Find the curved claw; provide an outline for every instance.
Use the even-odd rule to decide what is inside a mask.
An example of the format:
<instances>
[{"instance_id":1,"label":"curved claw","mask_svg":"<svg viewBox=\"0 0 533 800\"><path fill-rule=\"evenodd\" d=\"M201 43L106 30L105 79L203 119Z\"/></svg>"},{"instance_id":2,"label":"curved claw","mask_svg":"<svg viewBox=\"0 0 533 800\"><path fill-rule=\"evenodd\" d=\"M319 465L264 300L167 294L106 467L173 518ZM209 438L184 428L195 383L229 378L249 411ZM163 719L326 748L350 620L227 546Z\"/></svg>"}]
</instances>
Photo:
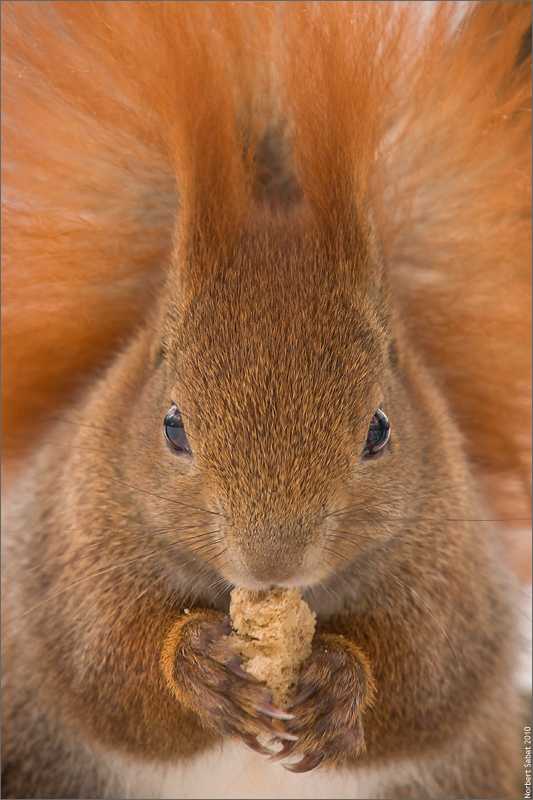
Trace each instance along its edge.
<instances>
[{"instance_id":1,"label":"curved claw","mask_svg":"<svg viewBox=\"0 0 533 800\"><path fill-rule=\"evenodd\" d=\"M311 753L295 764L283 764L282 766L287 770L294 773L302 773L310 771L316 768L322 761L324 757L324 754Z\"/></svg>"},{"instance_id":2,"label":"curved claw","mask_svg":"<svg viewBox=\"0 0 533 800\"><path fill-rule=\"evenodd\" d=\"M298 736L287 732L276 727L270 723L262 723L267 732L271 734L278 739L287 741L294 742L298 740Z\"/></svg>"},{"instance_id":3,"label":"curved claw","mask_svg":"<svg viewBox=\"0 0 533 800\"><path fill-rule=\"evenodd\" d=\"M263 682L243 669L240 662L233 659L225 663L226 668L235 675L256 684L262 683Z\"/></svg>"},{"instance_id":4,"label":"curved claw","mask_svg":"<svg viewBox=\"0 0 533 800\"><path fill-rule=\"evenodd\" d=\"M273 755L272 751L268 749L260 743L257 739L257 737L252 734L244 736L243 743L255 752L261 755L269 756Z\"/></svg>"},{"instance_id":5,"label":"curved claw","mask_svg":"<svg viewBox=\"0 0 533 800\"><path fill-rule=\"evenodd\" d=\"M291 755L292 755L294 746L292 742L284 742L282 749L278 752L271 755L268 759L269 763L279 761Z\"/></svg>"},{"instance_id":6,"label":"curved claw","mask_svg":"<svg viewBox=\"0 0 533 800\"><path fill-rule=\"evenodd\" d=\"M316 690L316 685L311 684L302 690L297 696L293 702L291 707L297 706L309 698Z\"/></svg>"},{"instance_id":7,"label":"curved claw","mask_svg":"<svg viewBox=\"0 0 533 800\"><path fill-rule=\"evenodd\" d=\"M268 703L263 703L258 706L258 710L262 713L272 718L276 719L289 721L294 719L296 715L289 713L285 712L279 709Z\"/></svg>"}]
</instances>

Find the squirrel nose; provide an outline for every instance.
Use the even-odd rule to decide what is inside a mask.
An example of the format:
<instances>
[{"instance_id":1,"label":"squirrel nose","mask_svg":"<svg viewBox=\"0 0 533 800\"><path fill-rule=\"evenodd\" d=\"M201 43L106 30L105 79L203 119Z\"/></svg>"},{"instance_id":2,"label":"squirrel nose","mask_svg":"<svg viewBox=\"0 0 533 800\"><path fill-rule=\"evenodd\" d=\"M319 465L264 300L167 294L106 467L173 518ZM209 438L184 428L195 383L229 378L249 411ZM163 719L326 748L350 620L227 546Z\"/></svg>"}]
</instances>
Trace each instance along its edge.
<instances>
[{"instance_id":1,"label":"squirrel nose","mask_svg":"<svg viewBox=\"0 0 533 800\"><path fill-rule=\"evenodd\" d=\"M306 557L310 540L310 531L304 530L288 530L271 526L266 526L260 529L256 527L243 536L239 536L239 553L242 568L256 581L270 585L283 584L290 581L301 574Z\"/></svg>"},{"instance_id":2,"label":"squirrel nose","mask_svg":"<svg viewBox=\"0 0 533 800\"><path fill-rule=\"evenodd\" d=\"M253 579L259 582L271 585L281 584L291 580L300 570L300 563L295 563L294 559L288 559L275 551L271 551L252 558L245 559L243 565L245 569Z\"/></svg>"}]
</instances>

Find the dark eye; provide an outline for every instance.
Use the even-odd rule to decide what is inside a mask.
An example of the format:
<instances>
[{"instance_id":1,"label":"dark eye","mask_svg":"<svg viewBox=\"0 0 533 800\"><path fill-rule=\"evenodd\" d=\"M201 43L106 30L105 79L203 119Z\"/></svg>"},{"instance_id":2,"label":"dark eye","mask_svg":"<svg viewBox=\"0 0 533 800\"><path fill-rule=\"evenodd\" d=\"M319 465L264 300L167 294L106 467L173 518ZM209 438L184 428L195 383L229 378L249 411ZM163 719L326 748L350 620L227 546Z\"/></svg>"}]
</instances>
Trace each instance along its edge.
<instances>
[{"instance_id":1,"label":"dark eye","mask_svg":"<svg viewBox=\"0 0 533 800\"><path fill-rule=\"evenodd\" d=\"M167 442L172 449L178 452L186 453L190 455L191 451L185 431L181 414L176 405L173 405L165 417L163 425L164 433Z\"/></svg>"},{"instance_id":2,"label":"dark eye","mask_svg":"<svg viewBox=\"0 0 533 800\"><path fill-rule=\"evenodd\" d=\"M388 442L390 435L390 424L385 414L378 408L371 422L365 447L364 455L369 456L377 454Z\"/></svg>"}]
</instances>

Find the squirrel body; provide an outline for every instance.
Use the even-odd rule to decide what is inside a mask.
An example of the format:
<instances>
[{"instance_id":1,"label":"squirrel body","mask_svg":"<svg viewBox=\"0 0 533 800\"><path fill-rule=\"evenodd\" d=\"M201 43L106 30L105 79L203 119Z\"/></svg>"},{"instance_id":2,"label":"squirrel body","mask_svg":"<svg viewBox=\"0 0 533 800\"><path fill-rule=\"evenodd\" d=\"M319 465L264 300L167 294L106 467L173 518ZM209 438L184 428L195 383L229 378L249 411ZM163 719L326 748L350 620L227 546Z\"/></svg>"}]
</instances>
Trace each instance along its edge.
<instances>
[{"instance_id":1,"label":"squirrel body","mask_svg":"<svg viewBox=\"0 0 533 800\"><path fill-rule=\"evenodd\" d=\"M6 4L2 32L8 68L4 93L12 114L5 122L14 171L6 210L14 264L25 263L18 283L9 284L10 370L21 401L6 399L6 425L16 443L35 417L40 430L15 453L4 518L3 797L196 797L205 789L195 776L210 772L220 797L245 791L238 776L253 760L268 797L280 787L281 766L259 763L260 734L279 735L296 772L327 768L313 787L307 774L286 776L295 796L513 798L522 750L514 666L517 651L511 573L502 556L502 537L490 513L522 498L528 467L503 415L526 407L528 236L526 185L529 173L527 3L437 4L430 22L419 27L422 4L356 3L84 3ZM311 654L302 674L294 716L275 729L268 691L247 679L227 642L229 595L232 588L298 587L318 621ZM29 123L37 108L48 135L40 146L50 159L43 167ZM20 311L37 289L41 303ZM35 343L38 363L23 371ZM58 164L66 184L49 180Z\"/></svg>"}]
</instances>

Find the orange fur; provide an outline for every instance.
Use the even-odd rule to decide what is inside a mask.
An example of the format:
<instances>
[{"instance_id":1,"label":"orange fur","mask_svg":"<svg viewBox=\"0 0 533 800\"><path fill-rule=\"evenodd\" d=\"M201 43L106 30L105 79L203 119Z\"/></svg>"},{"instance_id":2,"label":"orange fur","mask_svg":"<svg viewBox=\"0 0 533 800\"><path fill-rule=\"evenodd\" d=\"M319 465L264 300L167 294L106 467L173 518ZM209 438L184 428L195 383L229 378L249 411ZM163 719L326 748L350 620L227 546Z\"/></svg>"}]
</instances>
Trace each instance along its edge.
<instances>
[{"instance_id":1,"label":"orange fur","mask_svg":"<svg viewBox=\"0 0 533 800\"><path fill-rule=\"evenodd\" d=\"M4 453L13 458L33 447L53 415L125 341L150 311L170 259L175 215L224 248L251 205L260 203L265 166L258 155L266 131L276 130L287 160L277 172L292 176L292 196L327 228L342 225L350 201L370 207L379 244L405 317L428 364L436 374L464 433L470 457L491 487L488 497L497 515L526 517L530 470L529 429L530 363L530 57L516 64L516 53L531 17L530 2L468 4L465 12L457 3L438 3L430 25L419 25L420 4L365 3L163 3L3 3L2 35L3 183L3 387Z\"/></svg>"},{"instance_id":2,"label":"orange fur","mask_svg":"<svg viewBox=\"0 0 533 800\"><path fill-rule=\"evenodd\" d=\"M515 797L521 733L513 592L518 589L486 516L505 517L517 560L526 541L509 526L528 514L529 464L530 171L530 3L249 2L5 2L3 15L4 333L4 443L9 472L25 468L4 509L2 792L7 797L125 797L188 794L165 783L168 769L179 782L191 764L204 771L217 743L213 782L233 763L235 742L262 751L257 735L287 736L282 757L300 754L296 772L325 767L355 796L385 797ZM248 680L228 642L230 591L234 588L297 587L318 617L312 652L303 668L292 716L274 728L268 690Z\"/></svg>"}]
</instances>

